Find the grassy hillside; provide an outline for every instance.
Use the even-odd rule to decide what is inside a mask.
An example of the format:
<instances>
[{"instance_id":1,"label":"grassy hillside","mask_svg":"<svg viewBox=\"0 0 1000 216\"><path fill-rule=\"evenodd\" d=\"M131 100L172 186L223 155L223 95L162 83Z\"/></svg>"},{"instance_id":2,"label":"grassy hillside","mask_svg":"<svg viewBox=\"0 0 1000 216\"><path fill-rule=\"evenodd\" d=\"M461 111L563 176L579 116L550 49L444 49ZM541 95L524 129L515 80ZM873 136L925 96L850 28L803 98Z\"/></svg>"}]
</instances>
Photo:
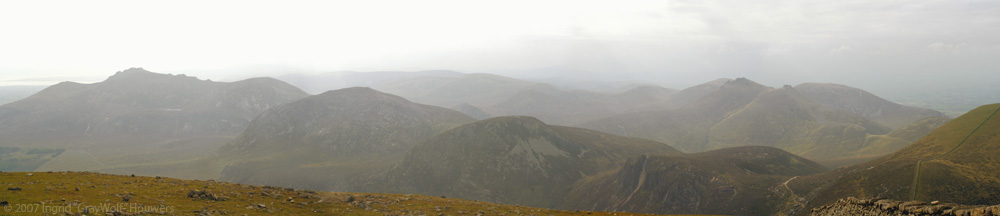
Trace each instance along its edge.
<instances>
[{"instance_id":1,"label":"grassy hillside","mask_svg":"<svg viewBox=\"0 0 1000 216\"><path fill-rule=\"evenodd\" d=\"M0 171L32 171L36 169L65 151L64 149L46 149L28 148L6 147L0 146Z\"/></svg>"},{"instance_id":2,"label":"grassy hillside","mask_svg":"<svg viewBox=\"0 0 1000 216\"><path fill-rule=\"evenodd\" d=\"M553 207L561 201L576 181L619 166L628 158L644 154L661 155L679 154L679 152L662 143L646 140L612 135L584 129L548 125L532 117L518 116L507 116L488 119L464 125L441 133L420 143L408 151L404 159L384 176L370 182L386 182L384 189L393 192L428 194L482 200L501 203L519 204L541 207Z\"/></svg>"},{"instance_id":3,"label":"grassy hillside","mask_svg":"<svg viewBox=\"0 0 1000 216\"><path fill-rule=\"evenodd\" d=\"M1000 204L1000 145L1000 116L991 116L1000 108L1000 104L992 104L979 107L939 127L916 142L897 152L876 160L813 177L799 183L815 185L830 184L822 187L805 186L801 188L815 188L816 198L809 204L813 207L834 202L838 199L846 197L880 197L901 200L939 201L966 204Z\"/></svg>"},{"instance_id":4,"label":"grassy hillside","mask_svg":"<svg viewBox=\"0 0 1000 216\"><path fill-rule=\"evenodd\" d=\"M746 145L757 146L773 146L809 158L832 158L850 156L863 144L868 135L889 133L890 129L873 122L861 116L828 107L809 99L793 88L788 86L759 95L748 104L732 113L726 118L711 127L708 149Z\"/></svg>"},{"instance_id":5,"label":"grassy hillside","mask_svg":"<svg viewBox=\"0 0 1000 216\"><path fill-rule=\"evenodd\" d=\"M765 215L783 213L783 209L790 205L802 205L802 200L783 184L797 177L794 176L816 174L826 170L823 166L776 148L753 146L729 148L694 154L667 156L643 156L631 159L623 166L616 170L592 177L577 184L562 205L563 208L609 211L629 211L655 213L695 213L751 215Z\"/></svg>"},{"instance_id":6,"label":"grassy hillside","mask_svg":"<svg viewBox=\"0 0 1000 216\"><path fill-rule=\"evenodd\" d=\"M126 213L196 215L415 215L580 215L644 215L628 213L565 211L497 204L451 198L396 194L322 192L274 187L156 177L113 175L94 173L66 172L49 172L21 173L2 172L0 176L0 185L6 188L0 195L0 206L6 207L0 214L31 215L40 214L81 213L85 211L98 214Z\"/></svg>"},{"instance_id":7,"label":"grassy hillside","mask_svg":"<svg viewBox=\"0 0 1000 216\"><path fill-rule=\"evenodd\" d=\"M711 126L725 118L728 114L744 106L759 94L769 91L771 88L757 84L746 79L739 79L728 81L713 92L676 110L641 112L624 114L582 124L581 127L622 135L649 139L659 141L670 145L684 152L697 152L710 150L706 144Z\"/></svg>"},{"instance_id":8,"label":"grassy hillside","mask_svg":"<svg viewBox=\"0 0 1000 216\"><path fill-rule=\"evenodd\" d=\"M221 174L222 180L244 183L264 184L299 188L325 190L354 190L347 183L347 178L358 176L364 172L386 167L400 160L403 153L419 142L450 128L476 120L456 111L422 104L413 103L401 97L376 91L365 86L331 91L274 107L254 119L244 133L219 150L219 160L228 162Z\"/></svg>"}]
</instances>

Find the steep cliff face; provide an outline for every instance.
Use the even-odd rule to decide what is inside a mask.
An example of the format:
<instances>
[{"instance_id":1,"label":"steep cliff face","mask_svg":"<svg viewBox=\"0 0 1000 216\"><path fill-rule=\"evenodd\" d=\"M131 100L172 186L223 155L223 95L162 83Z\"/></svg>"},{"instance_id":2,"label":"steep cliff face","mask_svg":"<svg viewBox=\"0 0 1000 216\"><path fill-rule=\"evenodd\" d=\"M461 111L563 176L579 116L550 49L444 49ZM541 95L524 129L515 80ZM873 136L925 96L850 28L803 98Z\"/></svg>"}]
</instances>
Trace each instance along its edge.
<instances>
[{"instance_id":1,"label":"steep cliff face","mask_svg":"<svg viewBox=\"0 0 1000 216\"><path fill-rule=\"evenodd\" d=\"M816 216L863 216L924 215L984 216L991 216L1000 215L1000 205L986 206L971 206L948 203L912 201L907 202L876 198L868 199L850 198L841 199L832 204L812 209L811 215Z\"/></svg>"}]
</instances>

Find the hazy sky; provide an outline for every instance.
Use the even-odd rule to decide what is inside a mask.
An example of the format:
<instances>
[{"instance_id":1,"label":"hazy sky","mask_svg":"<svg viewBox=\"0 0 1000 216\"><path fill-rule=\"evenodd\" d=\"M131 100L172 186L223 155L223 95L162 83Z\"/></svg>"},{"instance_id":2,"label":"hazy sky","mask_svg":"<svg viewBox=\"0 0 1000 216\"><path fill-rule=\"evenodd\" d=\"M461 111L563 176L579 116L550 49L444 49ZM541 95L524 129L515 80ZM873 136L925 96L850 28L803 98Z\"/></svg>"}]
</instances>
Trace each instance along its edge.
<instances>
[{"instance_id":1,"label":"hazy sky","mask_svg":"<svg viewBox=\"0 0 1000 216\"><path fill-rule=\"evenodd\" d=\"M132 66L164 73L180 73L218 80L232 79L278 71L357 71L450 69L465 72L483 72L522 76L554 76L539 71L564 71L557 74L576 78L652 80L668 83L694 83L722 77L745 77L773 85L807 82L834 82L863 86L878 82L977 81L1000 79L1000 1L992 0L837 0L783 0L551 1L367 1L0 1L0 81L42 77L100 78Z\"/></svg>"}]
</instances>

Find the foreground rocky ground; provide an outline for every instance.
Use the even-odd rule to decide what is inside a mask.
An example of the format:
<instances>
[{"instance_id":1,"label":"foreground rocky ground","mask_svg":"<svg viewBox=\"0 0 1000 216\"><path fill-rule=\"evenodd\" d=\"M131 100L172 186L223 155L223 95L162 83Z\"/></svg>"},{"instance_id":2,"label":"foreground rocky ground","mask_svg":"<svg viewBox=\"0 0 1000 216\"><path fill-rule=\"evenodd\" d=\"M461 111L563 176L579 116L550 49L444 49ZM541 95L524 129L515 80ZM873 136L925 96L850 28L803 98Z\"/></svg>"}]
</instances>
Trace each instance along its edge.
<instances>
[{"instance_id":1,"label":"foreground rocky ground","mask_svg":"<svg viewBox=\"0 0 1000 216\"><path fill-rule=\"evenodd\" d=\"M1000 205L986 206L971 206L947 203L912 201L899 201L875 198L869 199L861 199L851 197L839 200L834 204L812 209L811 215L818 216L866 215L945 215L968 216L991 216L1000 215Z\"/></svg>"},{"instance_id":2,"label":"foreground rocky ground","mask_svg":"<svg viewBox=\"0 0 1000 216\"><path fill-rule=\"evenodd\" d=\"M400 194L350 193L322 192L265 186L260 186L209 181L185 180L160 177L126 176L84 172L37 172L33 173L17 172L1 172L0 180L0 215L52 214L61 215L145 215L149 214L186 215L343 215L645 215L619 212L601 212L567 211L498 204L450 198Z\"/></svg>"}]
</instances>

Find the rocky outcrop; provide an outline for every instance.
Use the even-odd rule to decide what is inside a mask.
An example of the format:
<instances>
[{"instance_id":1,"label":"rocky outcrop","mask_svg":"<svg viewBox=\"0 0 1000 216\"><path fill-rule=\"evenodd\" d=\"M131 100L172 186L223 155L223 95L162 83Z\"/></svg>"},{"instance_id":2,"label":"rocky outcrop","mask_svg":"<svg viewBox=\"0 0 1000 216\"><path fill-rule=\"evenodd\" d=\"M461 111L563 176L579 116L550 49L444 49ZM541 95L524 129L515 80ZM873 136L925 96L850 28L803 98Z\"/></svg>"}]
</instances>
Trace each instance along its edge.
<instances>
[{"instance_id":1,"label":"rocky outcrop","mask_svg":"<svg viewBox=\"0 0 1000 216\"><path fill-rule=\"evenodd\" d=\"M1000 205L986 206L974 206L946 203L941 203L934 201L929 203L920 201L899 201L876 198L861 199L852 197L839 200L833 204L812 209L811 215L816 216L864 215L945 215L968 216L993 216L1000 215Z\"/></svg>"},{"instance_id":2,"label":"rocky outcrop","mask_svg":"<svg viewBox=\"0 0 1000 216\"><path fill-rule=\"evenodd\" d=\"M218 201L225 201L229 200L229 197L223 196L219 196L214 193L208 191L202 190L192 190L187 193L187 197L189 198L205 200Z\"/></svg>"}]
</instances>

